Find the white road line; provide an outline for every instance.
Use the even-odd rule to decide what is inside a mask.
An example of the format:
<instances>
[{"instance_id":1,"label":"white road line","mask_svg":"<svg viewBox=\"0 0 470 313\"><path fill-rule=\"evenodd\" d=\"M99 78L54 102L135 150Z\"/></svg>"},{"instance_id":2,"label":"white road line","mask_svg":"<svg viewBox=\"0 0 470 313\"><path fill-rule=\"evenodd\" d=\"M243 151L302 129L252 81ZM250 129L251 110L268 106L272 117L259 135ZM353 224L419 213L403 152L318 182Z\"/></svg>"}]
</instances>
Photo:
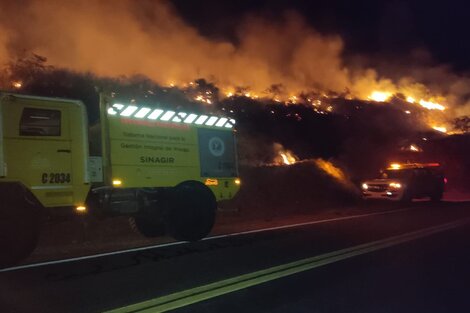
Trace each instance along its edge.
<instances>
[{"instance_id":1,"label":"white road line","mask_svg":"<svg viewBox=\"0 0 470 313\"><path fill-rule=\"evenodd\" d=\"M371 213L361 214L328 219L306 222L259 229L252 230L234 233L211 236L201 239L204 241L244 235L286 229L299 227L332 222L346 220L369 217L372 216L382 215L407 211L415 208L411 207L402 209ZM0 273L45 266L91 259L127 253L166 247L179 245L188 243L185 241L177 241L173 242L160 244L129 249L91 255L66 259L35 263L0 269Z\"/></svg>"}]
</instances>

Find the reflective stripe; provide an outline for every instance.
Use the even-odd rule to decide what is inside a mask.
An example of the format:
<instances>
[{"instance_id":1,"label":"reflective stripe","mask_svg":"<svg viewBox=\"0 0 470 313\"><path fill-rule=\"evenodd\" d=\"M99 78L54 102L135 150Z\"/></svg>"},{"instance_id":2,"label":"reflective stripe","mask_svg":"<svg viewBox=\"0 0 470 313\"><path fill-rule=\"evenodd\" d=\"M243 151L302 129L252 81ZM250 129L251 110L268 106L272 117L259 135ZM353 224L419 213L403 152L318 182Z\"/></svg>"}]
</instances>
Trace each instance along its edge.
<instances>
[{"instance_id":1,"label":"reflective stripe","mask_svg":"<svg viewBox=\"0 0 470 313\"><path fill-rule=\"evenodd\" d=\"M176 112L172 111L166 111L160 119L162 121L168 121L174 116Z\"/></svg>"},{"instance_id":2,"label":"reflective stripe","mask_svg":"<svg viewBox=\"0 0 470 313\"><path fill-rule=\"evenodd\" d=\"M187 113L179 112L181 113L179 113L170 121L175 122L182 122L182 118L183 119L186 117Z\"/></svg>"},{"instance_id":3,"label":"reflective stripe","mask_svg":"<svg viewBox=\"0 0 470 313\"><path fill-rule=\"evenodd\" d=\"M134 116L134 117L139 118L143 118L152 110L149 108L141 108Z\"/></svg>"},{"instance_id":4,"label":"reflective stripe","mask_svg":"<svg viewBox=\"0 0 470 313\"><path fill-rule=\"evenodd\" d=\"M200 125L202 125L204 122L208 117L207 115L202 115L196 120L195 124Z\"/></svg>"},{"instance_id":5,"label":"reflective stripe","mask_svg":"<svg viewBox=\"0 0 470 313\"><path fill-rule=\"evenodd\" d=\"M208 121L204 124L208 126L213 126L218 119L218 117L212 116L207 120Z\"/></svg>"},{"instance_id":6,"label":"reflective stripe","mask_svg":"<svg viewBox=\"0 0 470 313\"><path fill-rule=\"evenodd\" d=\"M195 121L198 116L197 114L190 114L184 121L184 123L190 124Z\"/></svg>"},{"instance_id":7,"label":"reflective stripe","mask_svg":"<svg viewBox=\"0 0 470 313\"><path fill-rule=\"evenodd\" d=\"M235 120L225 117L221 117L205 115L200 115L192 113L190 114L183 112L177 112L169 110L155 109L144 107L140 107L133 105L126 106L120 103L116 103L107 109L107 114L113 116L118 114L125 117L132 117L140 119L146 118L150 120L157 120L169 122L179 123L183 122L187 124L193 124L199 125L232 128L235 124Z\"/></svg>"},{"instance_id":8,"label":"reflective stripe","mask_svg":"<svg viewBox=\"0 0 470 313\"><path fill-rule=\"evenodd\" d=\"M139 108L136 106L129 106L125 108L120 114L122 116L126 116L124 117L130 116Z\"/></svg>"},{"instance_id":9,"label":"reflective stripe","mask_svg":"<svg viewBox=\"0 0 470 313\"><path fill-rule=\"evenodd\" d=\"M221 127L229 120L226 118L220 118L220 119L215 125L215 126L220 127Z\"/></svg>"},{"instance_id":10,"label":"reflective stripe","mask_svg":"<svg viewBox=\"0 0 470 313\"><path fill-rule=\"evenodd\" d=\"M164 111L160 109L156 109L146 118L153 120L157 119Z\"/></svg>"}]
</instances>

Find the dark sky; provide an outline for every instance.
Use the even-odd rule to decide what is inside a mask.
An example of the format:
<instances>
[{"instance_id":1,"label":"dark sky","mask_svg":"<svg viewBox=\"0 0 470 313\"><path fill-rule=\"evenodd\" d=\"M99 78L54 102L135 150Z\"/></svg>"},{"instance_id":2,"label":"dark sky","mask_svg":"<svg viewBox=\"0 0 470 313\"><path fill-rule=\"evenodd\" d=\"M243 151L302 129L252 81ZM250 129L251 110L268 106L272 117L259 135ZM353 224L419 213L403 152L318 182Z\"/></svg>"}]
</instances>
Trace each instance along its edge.
<instances>
[{"instance_id":1,"label":"dark sky","mask_svg":"<svg viewBox=\"0 0 470 313\"><path fill-rule=\"evenodd\" d=\"M195 26L204 34L215 37L228 37L232 35L234 27L245 14L255 13L272 17L280 16L284 10L294 9L303 15L310 24L320 32L340 34L346 42L346 54L384 55L400 56L408 54L414 47L428 50L438 62L452 64L456 70L466 71L470 70L470 5L465 1L405 1L401 0L387 1L355 0L348 1L338 0L315 1L297 0L246 0L238 1L204 0L189 1L185 0L172 0L176 7L185 19Z\"/></svg>"}]
</instances>

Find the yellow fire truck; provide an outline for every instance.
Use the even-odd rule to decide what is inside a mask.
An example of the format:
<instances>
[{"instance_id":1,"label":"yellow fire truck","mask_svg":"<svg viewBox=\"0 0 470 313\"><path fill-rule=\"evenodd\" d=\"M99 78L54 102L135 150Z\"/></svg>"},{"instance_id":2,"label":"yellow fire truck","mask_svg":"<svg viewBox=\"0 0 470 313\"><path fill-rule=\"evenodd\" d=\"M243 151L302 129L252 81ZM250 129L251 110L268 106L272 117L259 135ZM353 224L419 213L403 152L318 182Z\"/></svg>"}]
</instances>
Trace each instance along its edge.
<instances>
[{"instance_id":1,"label":"yellow fire truck","mask_svg":"<svg viewBox=\"0 0 470 313\"><path fill-rule=\"evenodd\" d=\"M110 95L100 94L100 122L96 132L89 136L87 112L82 102L68 99L48 98L7 93L0 93L0 266L8 266L28 256L36 246L42 213L53 214L68 212L79 214L99 214L103 216L128 215L142 234L149 237L168 234L179 240L194 241L205 237L213 226L218 201L232 198L237 193L240 183L238 176L234 130L235 120L226 117L169 110L146 103L137 103L132 100L120 100Z\"/></svg>"}]
</instances>

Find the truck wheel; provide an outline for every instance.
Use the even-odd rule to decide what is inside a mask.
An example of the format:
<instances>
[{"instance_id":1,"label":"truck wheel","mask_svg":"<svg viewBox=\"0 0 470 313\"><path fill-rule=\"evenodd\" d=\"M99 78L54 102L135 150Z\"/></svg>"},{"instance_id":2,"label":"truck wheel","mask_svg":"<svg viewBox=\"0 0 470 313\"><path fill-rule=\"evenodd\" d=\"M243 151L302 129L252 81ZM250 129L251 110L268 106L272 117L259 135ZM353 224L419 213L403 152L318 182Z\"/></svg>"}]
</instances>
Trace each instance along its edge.
<instances>
[{"instance_id":1,"label":"truck wheel","mask_svg":"<svg viewBox=\"0 0 470 313\"><path fill-rule=\"evenodd\" d=\"M162 236L165 234L165 224L161 221L155 218L149 214L140 214L130 218L131 229L132 228L137 231L141 234L146 237L151 238Z\"/></svg>"},{"instance_id":2,"label":"truck wheel","mask_svg":"<svg viewBox=\"0 0 470 313\"><path fill-rule=\"evenodd\" d=\"M186 181L174 187L169 196L169 206L166 219L168 232L171 236L177 240L186 241L196 241L202 239L210 233L215 221L215 215L217 207L217 203L214 195L210 189L202 183L195 181Z\"/></svg>"},{"instance_id":3,"label":"truck wheel","mask_svg":"<svg viewBox=\"0 0 470 313\"><path fill-rule=\"evenodd\" d=\"M430 196L430 200L433 202L439 202L441 201L443 196L443 192L441 191L439 191L434 193Z\"/></svg>"},{"instance_id":4,"label":"truck wheel","mask_svg":"<svg viewBox=\"0 0 470 313\"><path fill-rule=\"evenodd\" d=\"M403 204L410 204L412 201L412 192L409 190L404 190L402 197L400 200L400 203Z\"/></svg>"},{"instance_id":5,"label":"truck wheel","mask_svg":"<svg viewBox=\"0 0 470 313\"><path fill-rule=\"evenodd\" d=\"M151 238L157 237L165 235L165 230L166 226L164 221L164 217L163 215L167 206L167 202L165 197L159 197L157 202L155 197L148 193L143 193L139 196L140 208L137 214L130 218L130 222L131 228L138 231L141 234L146 237Z\"/></svg>"},{"instance_id":6,"label":"truck wheel","mask_svg":"<svg viewBox=\"0 0 470 313\"><path fill-rule=\"evenodd\" d=\"M33 251L37 244L39 236L39 215L36 209L26 204L24 200L10 201L6 200L0 209L0 268L6 267L14 265L29 256Z\"/></svg>"}]
</instances>

